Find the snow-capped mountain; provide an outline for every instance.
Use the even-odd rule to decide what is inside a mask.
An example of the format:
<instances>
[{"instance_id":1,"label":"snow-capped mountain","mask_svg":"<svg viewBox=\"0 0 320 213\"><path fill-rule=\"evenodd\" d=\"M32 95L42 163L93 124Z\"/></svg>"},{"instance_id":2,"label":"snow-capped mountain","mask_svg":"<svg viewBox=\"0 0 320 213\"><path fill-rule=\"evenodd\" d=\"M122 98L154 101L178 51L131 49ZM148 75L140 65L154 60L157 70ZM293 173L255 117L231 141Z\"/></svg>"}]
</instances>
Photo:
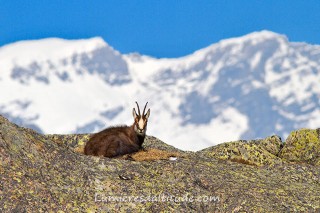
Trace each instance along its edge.
<instances>
[{"instance_id":1,"label":"snow-capped mountain","mask_svg":"<svg viewBox=\"0 0 320 213\"><path fill-rule=\"evenodd\" d=\"M158 59L137 54L122 55L100 38L77 40L47 39L32 41L24 41L0 47L0 113L18 124L33 128L44 133L81 133L98 131L110 125L123 124L131 124L133 121L131 112L136 100L143 106L147 100L151 111L147 134L156 136L166 142L184 150L198 150L218 143L235 140L260 138L275 134L286 137L291 130L304 127L315 128L320 127L320 85L320 46L289 42L285 36L267 31L253 33L242 37L224 40L184 57L173 59Z\"/></svg>"}]
</instances>

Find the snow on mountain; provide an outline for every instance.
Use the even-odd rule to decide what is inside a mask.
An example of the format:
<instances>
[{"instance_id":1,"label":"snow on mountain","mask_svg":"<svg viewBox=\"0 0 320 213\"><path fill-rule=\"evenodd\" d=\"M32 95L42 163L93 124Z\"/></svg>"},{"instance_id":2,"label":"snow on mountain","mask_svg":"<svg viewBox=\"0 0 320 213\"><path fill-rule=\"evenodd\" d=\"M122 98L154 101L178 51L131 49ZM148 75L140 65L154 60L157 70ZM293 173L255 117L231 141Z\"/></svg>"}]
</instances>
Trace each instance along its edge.
<instances>
[{"instance_id":1,"label":"snow on mountain","mask_svg":"<svg viewBox=\"0 0 320 213\"><path fill-rule=\"evenodd\" d=\"M266 31L252 33L239 38L227 39L184 57L171 59L158 59L136 53L123 55L111 47L100 38L81 40L46 39L34 41L24 41L0 47L0 113L17 123L47 133L71 133L96 132L110 125L132 123L131 111L136 100L142 105L148 100L151 111L147 134L155 136L179 148L186 150L198 150L218 143L235 140L260 138L275 134L285 137L291 130L304 127L315 128L320 127L320 112L319 107L320 83L320 46L289 42L285 36Z\"/></svg>"}]
</instances>

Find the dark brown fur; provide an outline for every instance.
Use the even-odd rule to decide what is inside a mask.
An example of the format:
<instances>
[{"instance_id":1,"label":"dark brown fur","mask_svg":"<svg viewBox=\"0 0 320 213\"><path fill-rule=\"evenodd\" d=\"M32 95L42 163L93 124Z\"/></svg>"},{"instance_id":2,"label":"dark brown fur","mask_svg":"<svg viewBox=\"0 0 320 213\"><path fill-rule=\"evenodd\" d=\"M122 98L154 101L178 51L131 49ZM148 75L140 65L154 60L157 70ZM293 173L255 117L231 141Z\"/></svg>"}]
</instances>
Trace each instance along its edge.
<instances>
[{"instance_id":1,"label":"dark brown fur","mask_svg":"<svg viewBox=\"0 0 320 213\"><path fill-rule=\"evenodd\" d=\"M139 111L139 115L134 112L136 116L134 124L130 126L125 126L111 127L104 130L93 135L87 143L84 150L84 154L89 155L109 157L114 157L122 155L128 154L139 151L141 148L145 138L145 134L137 134L136 126L140 118L145 119L147 124L147 117L149 116L150 110L148 110L148 116L144 115L144 111L142 117L140 114L140 109Z\"/></svg>"}]
</instances>

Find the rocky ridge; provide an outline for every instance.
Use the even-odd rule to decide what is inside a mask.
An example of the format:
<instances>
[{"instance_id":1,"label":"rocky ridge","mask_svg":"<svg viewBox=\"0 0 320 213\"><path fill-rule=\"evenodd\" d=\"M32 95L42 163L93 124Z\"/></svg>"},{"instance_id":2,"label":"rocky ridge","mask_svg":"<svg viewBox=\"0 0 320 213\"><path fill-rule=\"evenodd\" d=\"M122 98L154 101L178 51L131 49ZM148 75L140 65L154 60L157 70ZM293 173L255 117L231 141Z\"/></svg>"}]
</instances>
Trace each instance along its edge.
<instances>
[{"instance_id":1,"label":"rocky ridge","mask_svg":"<svg viewBox=\"0 0 320 213\"><path fill-rule=\"evenodd\" d=\"M284 143L278 136L271 136L260 140L228 142L196 152L185 152L168 145L154 137L148 136L144 145L144 150L129 157L113 159L86 156L81 153L84 145L90 136L89 134L75 135L42 135L30 129L23 128L11 123L5 118L0 115L0 212L135 212L140 211L157 212L161 211L200 212L320 212L320 147L319 130L303 129L292 132Z\"/></svg>"}]
</instances>

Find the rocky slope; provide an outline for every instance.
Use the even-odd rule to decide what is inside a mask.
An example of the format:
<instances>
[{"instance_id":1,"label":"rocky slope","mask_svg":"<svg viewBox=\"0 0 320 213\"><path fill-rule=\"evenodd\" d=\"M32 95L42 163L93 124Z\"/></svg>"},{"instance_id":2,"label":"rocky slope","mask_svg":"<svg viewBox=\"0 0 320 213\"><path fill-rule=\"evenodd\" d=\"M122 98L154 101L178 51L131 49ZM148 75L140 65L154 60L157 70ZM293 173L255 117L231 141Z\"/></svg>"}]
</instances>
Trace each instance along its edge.
<instances>
[{"instance_id":1,"label":"rocky slope","mask_svg":"<svg viewBox=\"0 0 320 213\"><path fill-rule=\"evenodd\" d=\"M185 152L168 145L153 137L148 136L145 145L145 150L128 157L113 159L86 156L81 153L84 145L90 135L42 135L32 130L20 127L0 116L0 212L137 212L142 211L157 212L161 211L198 212L320 212L320 146L319 131L306 129L292 132L284 144L279 137L273 136L260 140L225 143L196 152ZM109 200L108 195L111 199L122 198L124 202ZM134 200L128 201L130 195Z\"/></svg>"}]
</instances>

